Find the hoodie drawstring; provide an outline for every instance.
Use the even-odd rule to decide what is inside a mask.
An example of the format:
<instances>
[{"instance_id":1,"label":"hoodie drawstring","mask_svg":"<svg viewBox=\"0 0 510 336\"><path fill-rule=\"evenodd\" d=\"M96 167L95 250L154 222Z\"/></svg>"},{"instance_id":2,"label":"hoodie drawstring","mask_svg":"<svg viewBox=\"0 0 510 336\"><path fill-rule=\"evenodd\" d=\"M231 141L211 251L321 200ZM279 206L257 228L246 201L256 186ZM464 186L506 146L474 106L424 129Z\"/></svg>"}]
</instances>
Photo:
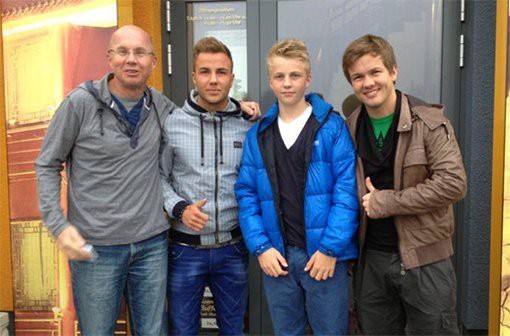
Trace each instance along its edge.
<instances>
[{"instance_id":1,"label":"hoodie drawstring","mask_svg":"<svg viewBox=\"0 0 510 336\"><path fill-rule=\"evenodd\" d=\"M104 132L103 117L104 107L102 106L106 104L99 98L98 91L94 88L92 79L90 80L85 82L85 87L87 92L93 96L96 101L97 101L98 105L97 111L99 115L100 127L100 135L104 137Z\"/></svg>"},{"instance_id":2,"label":"hoodie drawstring","mask_svg":"<svg viewBox=\"0 0 510 336\"><path fill-rule=\"evenodd\" d=\"M223 119L221 115L219 116L220 120L220 164L224 164L223 159L223 140L222 127Z\"/></svg>"},{"instance_id":3,"label":"hoodie drawstring","mask_svg":"<svg viewBox=\"0 0 510 336\"><path fill-rule=\"evenodd\" d=\"M100 132L101 136L104 136L104 132L103 119L103 115L104 109L101 107L99 107L97 111L98 111L100 124Z\"/></svg>"},{"instance_id":4,"label":"hoodie drawstring","mask_svg":"<svg viewBox=\"0 0 510 336\"><path fill-rule=\"evenodd\" d=\"M204 166L204 139L203 122L203 117L204 116L200 115L200 121L201 145L201 166Z\"/></svg>"}]
</instances>

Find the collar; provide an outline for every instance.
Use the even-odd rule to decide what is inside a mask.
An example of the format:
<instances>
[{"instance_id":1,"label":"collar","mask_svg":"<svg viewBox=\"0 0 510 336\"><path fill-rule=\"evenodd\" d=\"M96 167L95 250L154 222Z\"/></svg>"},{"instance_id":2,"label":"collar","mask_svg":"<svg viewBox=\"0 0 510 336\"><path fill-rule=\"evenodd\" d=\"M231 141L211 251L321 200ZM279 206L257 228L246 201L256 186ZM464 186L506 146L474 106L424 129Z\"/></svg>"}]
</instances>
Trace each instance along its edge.
<instances>
[{"instance_id":1,"label":"collar","mask_svg":"<svg viewBox=\"0 0 510 336\"><path fill-rule=\"evenodd\" d=\"M314 93L309 94L305 95L305 101L309 103L312 107L312 114L319 124L323 124L322 123L333 109L332 105L322 99L318 94ZM277 119L279 113L278 102L279 101L275 101L270 107L264 116L260 119L259 125L258 132L262 132Z\"/></svg>"},{"instance_id":2,"label":"collar","mask_svg":"<svg viewBox=\"0 0 510 336\"><path fill-rule=\"evenodd\" d=\"M399 122L397 127L397 131L400 132L406 132L411 130L412 128L413 118L413 114L411 110L407 96L403 94L399 91L396 93L401 95L400 113Z\"/></svg>"},{"instance_id":3,"label":"collar","mask_svg":"<svg viewBox=\"0 0 510 336\"><path fill-rule=\"evenodd\" d=\"M240 104L238 101L231 97L229 97L229 101L226 107L223 111L215 111L216 114L223 115L236 115L241 113L241 109ZM196 98L198 96L198 92L194 89L189 92L186 102L192 109L201 114L209 114L210 112L205 109L197 103Z\"/></svg>"}]
</instances>

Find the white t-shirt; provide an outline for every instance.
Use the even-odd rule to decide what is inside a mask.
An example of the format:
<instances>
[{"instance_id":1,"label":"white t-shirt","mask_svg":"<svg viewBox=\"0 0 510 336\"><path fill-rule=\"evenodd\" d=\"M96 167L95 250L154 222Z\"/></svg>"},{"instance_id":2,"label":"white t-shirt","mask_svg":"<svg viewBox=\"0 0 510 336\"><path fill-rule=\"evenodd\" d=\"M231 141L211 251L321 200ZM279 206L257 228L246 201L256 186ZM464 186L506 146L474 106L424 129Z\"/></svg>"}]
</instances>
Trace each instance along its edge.
<instances>
[{"instance_id":1,"label":"white t-shirt","mask_svg":"<svg viewBox=\"0 0 510 336\"><path fill-rule=\"evenodd\" d=\"M312 106L309 105L301 115L293 120L289 122L284 122L278 115L278 127L284 143L288 150L294 144L305 125L309 118L312 112Z\"/></svg>"}]
</instances>

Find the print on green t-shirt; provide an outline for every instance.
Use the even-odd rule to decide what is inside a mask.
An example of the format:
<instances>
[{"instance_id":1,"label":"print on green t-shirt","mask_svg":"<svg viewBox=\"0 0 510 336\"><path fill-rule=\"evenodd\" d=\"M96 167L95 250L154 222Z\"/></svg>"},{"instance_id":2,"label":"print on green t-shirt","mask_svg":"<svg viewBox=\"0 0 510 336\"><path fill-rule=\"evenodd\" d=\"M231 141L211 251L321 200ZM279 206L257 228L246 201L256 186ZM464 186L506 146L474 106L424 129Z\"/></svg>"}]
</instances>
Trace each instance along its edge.
<instances>
[{"instance_id":1,"label":"print on green t-shirt","mask_svg":"<svg viewBox=\"0 0 510 336\"><path fill-rule=\"evenodd\" d=\"M384 140L392 123L394 115L394 113L382 118L374 118L370 117L371 124L374 131L376 141L376 145L378 149L378 150L382 150L383 144L384 144Z\"/></svg>"}]
</instances>

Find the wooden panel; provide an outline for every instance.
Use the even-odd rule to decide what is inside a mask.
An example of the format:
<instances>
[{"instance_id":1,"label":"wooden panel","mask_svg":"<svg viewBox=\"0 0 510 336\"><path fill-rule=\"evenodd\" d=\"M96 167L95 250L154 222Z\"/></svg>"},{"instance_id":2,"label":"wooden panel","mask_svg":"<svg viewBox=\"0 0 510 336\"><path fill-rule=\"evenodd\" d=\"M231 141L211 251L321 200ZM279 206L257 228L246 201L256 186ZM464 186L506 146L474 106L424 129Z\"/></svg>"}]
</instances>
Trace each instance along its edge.
<instances>
[{"instance_id":1,"label":"wooden panel","mask_svg":"<svg viewBox=\"0 0 510 336\"><path fill-rule=\"evenodd\" d=\"M50 235L39 219L34 166L48 121L65 93L90 75L95 79L101 77L108 67L104 54L109 37L114 28L83 27L66 25L49 26L10 36L0 42L6 45L4 49L11 56L5 65L0 61L1 76L0 153L1 201L0 242L0 303L9 300L10 307L0 305L0 310L15 311L16 335L72 335L76 323L67 262L59 255ZM45 78L44 90L37 86L39 82L34 82L33 77ZM4 259L9 261L9 271L4 270ZM79 49L82 45L92 49L84 53ZM4 82L9 84L4 92Z\"/></svg>"},{"instance_id":2,"label":"wooden panel","mask_svg":"<svg viewBox=\"0 0 510 336\"><path fill-rule=\"evenodd\" d=\"M0 193L3 197L0 197L0 272L1 276L0 297L0 311L13 311L13 297L11 251L10 226L9 217L9 193L8 186L7 163L6 125L4 79L3 68L3 49L2 28L0 23L0 115ZM2 4L0 0L0 13Z\"/></svg>"},{"instance_id":3,"label":"wooden panel","mask_svg":"<svg viewBox=\"0 0 510 336\"><path fill-rule=\"evenodd\" d=\"M34 311L26 312L17 310L15 314L15 325L16 335L45 336L58 336L62 335L62 325L60 316L51 312L40 312Z\"/></svg>"},{"instance_id":4,"label":"wooden panel","mask_svg":"<svg viewBox=\"0 0 510 336\"><path fill-rule=\"evenodd\" d=\"M13 250L13 254L15 289L15 306L16 310L33 311L52 311L52 308L59 306L59 289L58 250L53 241L51 235L40 219L33 221L12 221L11 226L13 243L17 248Z\"/></svg>"},{"instance_id":5,"label":"wooden panel","mask_svg":"<svg viewBox=\"0 0 510 336\"><path fill-rule=\"evenodd\" d=\"M61 65L63 61L62 52L63 46L59 43L62 33L62 28L58 26L48 26L37 30L33 30L9 36L4 38L5 53L4 62L4 74L6 86L5 91L7 121L9 129L42 121L49 121L63 97L62 90L62 69ZM42 85L36 78L43 78L47 85Z\"/></svg>"},{"instance_id":6,"label":"wooden panel","mask_svg":"<svg viewBox=\"0 0 510 336\"><path fill-rule=\"evenodd\" d=\"M36 189L36 179L34 167L34 163L39 153L41 143L45 134L46 125L44 124L37 127L27 127L8 131L8 142L7 140L8 156L9 184L10 193L9 197L10 203L10 216L11 220L20 220L40 218Z\"/></svg>"},{"instance_id":7,"label":"wooden panel","mask_svg":"<svg viewBox=\"0 0 510 336\"><path fill-rule=\"evenodd\" d=\"M496 43L496 48L494 96L494 117L493 140L493 164L492 187L491 237L490 268L489 311L489 335L500 335L501 300L502 294L501 290L502 240L503 212L503 198L504 166L505 154L510 148L505 148L505 120L506 116L505 107L507 72L506 73L507 57L507 50L508 44L507 40L508 24L508 0L497 0Z\"/></svg>"},{"instance_id":8,"label":"wooden panel","mask_svg":"<svg viewBox=\"0 0 510 336\"><path fill-rule=\"evenodd\" d=\"M152 38L156 55L158 60L157 65L149 79L149 85L150 85L161 91L163 90L162 78L163 74L162 61L162 50L161 27L161 16L160 11L161 1L133 1L133 12L138 14L134 18L134 24L141 27L149 33Z\"/></svg>"},{"instance_id":9,"label":"wooden panel","mask_svg":"<svg viewBox=\"0 0 510 336\"><path fill-rule=\"evenodd\" d=\"M118 27L122 27L121 26L134 24L133 21L133 2L136 0L117 0L117 10L118 16L117 20L118 22Z\"/></svg>"}]
</instances>

